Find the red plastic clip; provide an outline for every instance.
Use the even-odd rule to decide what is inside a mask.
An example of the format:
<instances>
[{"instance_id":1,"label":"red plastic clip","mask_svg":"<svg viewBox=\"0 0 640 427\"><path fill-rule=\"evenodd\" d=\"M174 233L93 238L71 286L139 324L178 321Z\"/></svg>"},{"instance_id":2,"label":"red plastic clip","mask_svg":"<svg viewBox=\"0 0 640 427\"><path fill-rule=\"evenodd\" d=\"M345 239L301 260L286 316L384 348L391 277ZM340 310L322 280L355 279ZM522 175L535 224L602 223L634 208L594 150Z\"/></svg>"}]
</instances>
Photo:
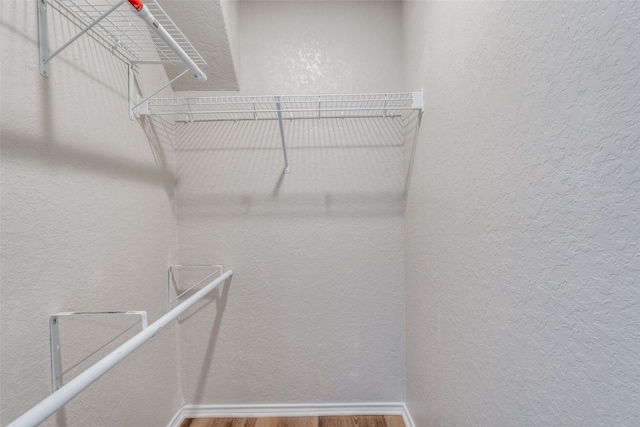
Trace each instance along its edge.
<instances>
[{"instance_id":1,"label":"red plastic clip","mask_svg":"<svg viewBox=\"0 0 640 427\"><path fill-rule=\"evenodd\" d=\"M128 1L133 8L138 12L139 12L143 9L144 5L141 0L128 0Z\"/></svg>"}]
</instances>

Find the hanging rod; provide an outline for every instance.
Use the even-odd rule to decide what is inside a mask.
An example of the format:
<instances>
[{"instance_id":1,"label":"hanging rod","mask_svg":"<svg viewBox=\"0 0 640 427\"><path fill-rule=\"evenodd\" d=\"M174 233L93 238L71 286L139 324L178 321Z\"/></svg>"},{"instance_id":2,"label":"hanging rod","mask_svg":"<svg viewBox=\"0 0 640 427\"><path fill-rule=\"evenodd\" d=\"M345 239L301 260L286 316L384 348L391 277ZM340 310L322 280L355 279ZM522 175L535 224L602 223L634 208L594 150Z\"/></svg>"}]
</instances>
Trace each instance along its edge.
<instances>
[{"instance_id":1,"label":"hanging rod","mask_svg":"<svg viewBox=\"0 0 640 427\"><path fill-rule=\"evenodd\" d=\"M198 66L206 63L201 56L155 0L121 0L114 2L110 0L37 0L38 6L40 73L45 77L49 76L49 61L56 56L88 31L92 30L125 56L130 62L172 64L179 62L184 63L198 81L206 81L206 76ZM49 38L47 20L48 4L58 6L72 16L79 22L86 25L83 29L50 55L48 45ZM129 19L130 12L124 13L120 8L127 1L134 14L141 18L135 22ZM153 33L148 32L147 27L151 29Z\"/></svg>"},{"instance_id":2,"label":"hanging rod","mask_svg":"<svg viewBox=\"0 0 640 427\"><path fill-rule=\"evenodd\" d=\"M233 271L228 269L226 272L189 298L153 323L63 386L9 424L7 427L33 427L37 426L111 369L144 343L155 336L159 331L220 285L232 277Z\"/></svg>"},{"instance_id":3,"label":"hanging rod","mask_svg":"<svg viewBox=\"0 0 640 427\"><path fill-rule=\"evenodd\" d=\"M208 79L202 71L167 31L156 19L147 6L143 4L141 0L128 0L133 10L169 47L184 63L198 81L204 82Z\"/></svg>"}]
</instances>

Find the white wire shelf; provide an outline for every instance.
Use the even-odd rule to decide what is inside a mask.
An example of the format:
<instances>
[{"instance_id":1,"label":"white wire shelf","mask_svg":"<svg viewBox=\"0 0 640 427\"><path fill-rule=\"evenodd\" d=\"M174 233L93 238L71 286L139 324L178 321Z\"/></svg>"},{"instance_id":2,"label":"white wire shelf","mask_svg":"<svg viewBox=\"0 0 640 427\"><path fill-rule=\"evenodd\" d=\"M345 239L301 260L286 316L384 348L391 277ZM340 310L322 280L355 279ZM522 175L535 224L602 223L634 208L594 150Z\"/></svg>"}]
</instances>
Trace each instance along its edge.
<instances>
[{"instance_id":1,"label":"white wire shelf","mask_svg":"<svg viewBox=\"0 0 640 427\"><path fill-rule=\"evenodd\" d=\"M177 120L192 121L235 120L279 120L279 113L285 119L353 118L360 117L395 117L404 115L410 112L423 110L423 92L352 94L292 95L258 96L229 96L186 98L150 98L138 107L138 114L153 116L175 115Z\"/></svg>"},{"instance_id":2,"label":"white wire shelf","mask_svg":"<svg viewBox=\"0 0 640 427\"><path fill-rule=\"evenodd\" d=\"M147 63L178 63L182 62L179 56L155 33L150 30L145 22L132 12L128 2L123 3L101 20L100 18L121 2L117 0L41 0L55 8L70 14L80 22L88 26L94 24L91 30L124 55L130 62ZM144 3L155 18L173 38L188 56L197 64L201 65L206 63L202 57L176 25L155 0L145 0Z\"/></svg>"},{"instance_id":3,"label":"white wire shelf","mask_svg":"<svg viewBox=\"0 0 640 427\"><path fill-rule=\"evenodd\" d=\"M194 97L190 98L158 98L148 97L132 106L132 111L141 116L172 116L179 122L213 121L278 120L284 160L284 173L289 173L290 169L288 159L283 121L299 119L360 118L390 118L405 117L415 113L421 114L425 108L423 90L415 92L351 94L245 96Z\"/></svg>"}]
</instances>

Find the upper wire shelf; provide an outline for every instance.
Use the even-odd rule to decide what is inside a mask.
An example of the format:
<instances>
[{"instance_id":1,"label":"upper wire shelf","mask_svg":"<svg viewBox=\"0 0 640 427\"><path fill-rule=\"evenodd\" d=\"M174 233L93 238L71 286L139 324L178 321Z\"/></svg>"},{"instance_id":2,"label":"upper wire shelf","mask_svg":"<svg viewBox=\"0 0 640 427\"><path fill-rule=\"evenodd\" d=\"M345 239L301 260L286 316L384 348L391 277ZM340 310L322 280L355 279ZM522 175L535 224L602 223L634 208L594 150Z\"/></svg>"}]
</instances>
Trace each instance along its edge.
<instances>
[{"instance_id":1,"label":"upper wire shelf","mask_svg":"<svg viewBox=\"0 0 640 427\"><path fill-rule=\"evenodd\" d=\"M95 24L92 30L128 58L130 62L147 63L180 63L181 59L156 33L152 32L144 21L133 14L128 3L115 0L42 0L54 7L59 7L71 14L78 20L87 25ZM206 63L202 57L176 25L155 0L145 0L144 4L155 18L189 57L197 64L202 65ZM104 18L100 18L116 6L116 8ZM99 23L94 24L99 18Z\"/></svg>"},{"instance_id":2,"label":"upper wire shelf","mask_svg":"<svg viewBox=\"0 0 640 427\"><path fill-rule=\"evenodd\" d=\"M279 113L282 119L354 118L359 117L397 117L412 111L423 111L423 93L418 92L354 94L290 95L258 96L233 96L178 98L151 98L137 108L140 115L177 115L186 121L205 120L279 120Z\"/></svg>"}]
</instances>

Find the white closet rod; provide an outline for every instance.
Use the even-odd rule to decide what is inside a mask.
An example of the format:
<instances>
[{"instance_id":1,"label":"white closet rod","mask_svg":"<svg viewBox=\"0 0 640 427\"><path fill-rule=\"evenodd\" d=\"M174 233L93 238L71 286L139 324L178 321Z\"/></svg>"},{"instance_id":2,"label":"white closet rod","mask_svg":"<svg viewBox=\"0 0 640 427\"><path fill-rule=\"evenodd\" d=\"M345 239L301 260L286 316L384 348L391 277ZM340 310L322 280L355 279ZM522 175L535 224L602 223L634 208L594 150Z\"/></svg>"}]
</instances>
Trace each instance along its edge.
<instances>
[{"instance_id":1,"label":"white closet rod","mask_svg":"<svg viewBox=\"0 0 640 427\"><path fill-rule=\"evenodd\" d=\"M162 39L177 56L181 59L197 80L203 82L207 80L206 76L190 57L186 53L174 39L156 19L146 6L139 0L128 0L129 3L134 12Z\"/></svg>"},{"instance_id":2,"label":"white closet rod","mask_svg":"<svg viewBox=\"0 0 640 427\"><path fill-rule=\"evenodd\" d=\"M41 423L116 365L148 340L156 335L159 331L233 275L233 270L228 270L222 275L166 314L133 337L112 352L80 374L12 422L6 427L35 427Z\"/></svg>"}]
</instances>

